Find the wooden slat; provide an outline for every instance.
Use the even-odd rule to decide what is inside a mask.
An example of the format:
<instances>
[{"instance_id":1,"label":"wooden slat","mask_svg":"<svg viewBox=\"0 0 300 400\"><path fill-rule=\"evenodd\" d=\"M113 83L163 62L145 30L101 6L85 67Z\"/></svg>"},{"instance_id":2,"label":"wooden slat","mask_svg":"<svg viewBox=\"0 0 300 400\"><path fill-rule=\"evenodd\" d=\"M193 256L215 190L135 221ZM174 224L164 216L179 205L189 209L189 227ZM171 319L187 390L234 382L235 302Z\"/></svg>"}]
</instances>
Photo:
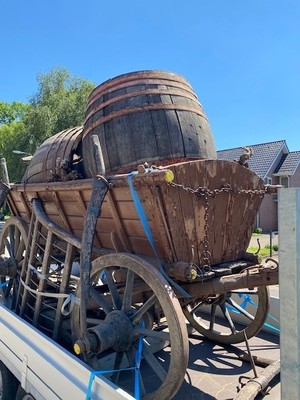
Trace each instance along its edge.
<instances>
[{"instance_id":1,"label":"wooden slat","mask_svg":"<svg viewBox=\"0 0 300 400\"><path fill-rule=\"evenodd\" d=\"M190 253L186 241L186 236L184 216L183 217L180 195L181 189L175 188L169 186L163 187L162 185L162 191L164 194L163 199L164 203L164 207L167 213L167 220L170 227L170 231L172 239L176 253L177 260L182 261L190 260ZM174 182L179 183L179 179L177 175L177 168L174 166L172 169L174 173Z\"/></svg>"},{"instance_id":2,"label":"wooden slat","mask_svg":"<svg viewBox=\"0 0 300 400\"><path fill-rule=\"evenodd\" d=\"M186 249L188 253L188 258L184 259L191 262L195 262L199 261L195 259L198 253L198 248L197 243L195 221L194 216L193 197L190 193L184 190L179 190L179 196L181 211L184 223L185 231L185 237L182 238L185 242ZM190 168L190 162L186 165L179 165L176 169L176 178L179 180L177 181L183 183L188 187L192 187L193 185Z\"/></svg>"},{"instance_id":3,"label":"wooden slat","mask_svg":"<svg viewBox=\"0 0 300 400\"><path fill-rule=\"evenodd\" d=\"M132 249L123 226L123 222L121 218L120 219L120 214L116 203L113 196L113 192L109 191L107 192L106 198L109 205L112 216L113 221L114 223L115 229L122 244L125 251L132 252Z\"/></svg>"},{"instance_id":4,"label":"wooden slat","mask_svg":"<svg viewBox=\"0 0 300 400\"><path fill-rule=\"evenodd\" d=\"M58 214L63 222L65 228L71 231L71 227L66 214L63 201L60 200L60 197L59 192L54 192L53 195L55 204L57 208Z\"/></svg>"},{"instance_id":5,"label":"wooden slat","mask_svg":"<svg viewBox=\"0 0 300 400\"><path fill-rule=\"evenodd\" d=\"M30 219L31 211L26 199L25 196L24 192L22 193L20 193L20 200L24 208L26 214L28 218L29 219Z\"/></svg>"}]
</instances>

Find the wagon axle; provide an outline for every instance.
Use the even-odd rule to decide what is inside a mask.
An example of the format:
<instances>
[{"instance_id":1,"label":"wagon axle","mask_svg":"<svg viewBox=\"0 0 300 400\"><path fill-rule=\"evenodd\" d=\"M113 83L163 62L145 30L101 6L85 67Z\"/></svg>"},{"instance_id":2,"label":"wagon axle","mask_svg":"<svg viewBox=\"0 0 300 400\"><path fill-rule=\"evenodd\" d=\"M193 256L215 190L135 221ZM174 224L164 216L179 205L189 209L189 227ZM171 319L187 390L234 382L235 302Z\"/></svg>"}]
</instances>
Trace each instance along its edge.
<instances>
[{"instance_id":1,"label":"wagon axle","mask_svg":"<svg viewBox=\"0 0 300 400\"><path fill-rule=\"evenodd\" d=\"M85 337L78 340L74 345L74 350L76 354L81 354L88 351L96 354L104 352L105 350L112 349L118 352L128 350L134 340L134 327L125 313L119 310L114 310L107 315L104 320L94 327L88 329L88 333Z\"/></svg>"}]
</instances>

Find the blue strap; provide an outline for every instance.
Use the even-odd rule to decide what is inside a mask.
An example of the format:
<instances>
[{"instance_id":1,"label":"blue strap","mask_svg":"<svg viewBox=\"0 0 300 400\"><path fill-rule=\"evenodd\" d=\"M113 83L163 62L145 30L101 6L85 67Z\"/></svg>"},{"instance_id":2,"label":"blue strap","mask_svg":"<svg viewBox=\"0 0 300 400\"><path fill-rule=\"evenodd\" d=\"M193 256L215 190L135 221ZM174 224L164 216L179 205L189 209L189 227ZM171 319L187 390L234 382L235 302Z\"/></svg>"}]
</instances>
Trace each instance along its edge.
<instances>
[{"instance_id":1,"label":"blue strap","mask_svg":"<svg viewBox=\"0 0 300 400\"><path fill-rule=\"evenodd\" d=\"M140 384L139 373L140 365L142 357L143 339L143 335L140 335L139 340L138 348L135 355L135 372L134 389L135 400L140 400ZM141 326L144 327L144 321L142 320Z\"/></svg>"},{"instance_id":2,"label":"blue strap","mask_svg":"<svg viewBox=\"0 0 300 400\"><path fill-rule=\"evenodd\" d=\"M139 172L133 170L128 176L128 182L132 198L138 215L142 225L144 231L150 244L159 264L159 268L161 273L171 285L179 291L184 297L189 298L192 296L169 277L164 270L157 253L149 223L142 204L138 194L133 185L133 176Z\"/></svg>"},{"instance_id":3,"label":"blue strap","mask_svg":"<svg viewBox=\"0 0 300 400\"><path fill-rule=\"evenodd\" d=\"M8 286L9 282L10 281L6 281L0 284L0 288L2 288L6 286Z\"/></svg>"},{"instance_id":4,"label":"blue strap","mask_svg":"<svg viewBox=\"0 0 300 400\"><path fill-rule=\"evenodd\" d=\"M131 370L135 370L137 368L135 367L129 367L131 368L127 368L116 370L102 370L96 371L96 370L91 372L87 389L86 397L85 400L90 400L91 398L91 392L92 386L95 376L100 375L102 375L110 373L125 371Z\"/></svg>"},{"instance_id":5,"label":"blue strap","mask_svg":"<svg viewBox=\"0 0 300 400\"><path fill-rule=\"evenodd\" d=\"M273 330L277 332L278 334L280 331L280 329L269 323L265 322L264 325L264 326L268 327ZM249 302L249 303L257 308L258 308L258 305L252 300L251 295L245 295L248 296L247 299L246 303ZM276 322L280 322L270 313L268 313L268 318L274 320Z\"/></svg>"},{"instance_id":6,"label":"blue strap","mask_svg":"<svg viewBox=\"0 0 300 400\"><path fill-rule=\"evenodd\" d=\"M248 303L252 305L257 308L258 308L258 306L252 299L251 295L249 294L244 294L238 293L238 295L241 299L243 296L243 300L241 304L240 305L241 308L246 309ZM280 332L280 329L273 325L267 322L265 322L264 325L265 326L273 330L278 333ZM228 309L235 313L240 313L234 307L230 306L226 306ZM268 313L268 318L276 322L280 322L270 313Z\"/></svg>"},{"instance_id":7,"label":"blue strap","mask_svg":"<svg viewBox=\"0 0 300 400\"><path fill-rule=\"evenodd\" d=\"M134 397L136 400L140 400L140 386L139 373L140 365L142 357L143 339L143 335L140 335L137 350L135 354L135 366L116 370L110 370L92 371L90 375L89 381L87 389L86 398L85 400L90 400L91 398L91 391L93 383L95 376L100 375L117 372L128 371L133 370L134 372ZM144 322L142 319L141 326L144 327Z\"/></svg>"}]
</instances>

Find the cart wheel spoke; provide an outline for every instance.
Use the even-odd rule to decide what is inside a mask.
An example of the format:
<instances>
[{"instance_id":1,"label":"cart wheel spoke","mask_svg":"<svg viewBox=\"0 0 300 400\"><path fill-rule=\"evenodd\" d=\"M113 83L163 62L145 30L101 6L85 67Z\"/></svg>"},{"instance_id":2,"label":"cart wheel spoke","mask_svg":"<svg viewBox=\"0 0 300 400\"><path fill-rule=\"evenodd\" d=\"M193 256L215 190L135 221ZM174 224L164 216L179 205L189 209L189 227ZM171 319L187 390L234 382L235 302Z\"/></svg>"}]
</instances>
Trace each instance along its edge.
<instances>
[{"instance_id":1,"label":"cart wheel spoke","mask_svg":"<svg viewBox=\"0 0 300 400\"><path fill-rule=\"evenodd\" d=\"M230 298L227 301L232 307L242 314L247 318L252 321L254 320L254 316L248 312L237 303Z\"/></svg>"},{"instance_id":2,"label":"cart wheel spoke","mask_svg":"<svg viewBox=\"0 0 300 400\"><path fill-rule=\"evenodd\" d=\"M11 255L13 255L15 254L14 249L15 251L15 232L16 230L14 226L10 225L9 228L8 237L7 239L9 240L10 246Z\"/></svg>"},{"instance_id":3,"label":"cart wheel spoke","mask_svg":"<svg viewBox=\"0 0 300 400\"><path fill-rule=\"evenodd\" d=\"M124 293L123 300L122 310L126 313L128 313L131 309L132 294L133 290L134 279L135 275L133 271L128 270L127 273L126 280L126 284Z\"/></svg>"},{"instance_id":4,"label":"cart wheel spoke","mask_svg":"<svg viewBox=\"0 0 300 400\"><path fill-rule=\"evenodd\" d=\"M107 282L111 296L114 307L119 310L122 306L122 302L121 297L119 293L112 275L112 270L109 268L105 268L105 274Z\"/></svg>"},{"instance_id":5,"label":"cart wheel spoke","mask_svg":"<svg viewBox=\"0 0 300 400\"><path fill-rule=\"evenodd\" d=\"M121 364L123 359L124 353L122 352L117 352L116 355L114 364L114 368L113 368L116 372L115 371L112 377L112 380L116 385L118 382L120 374Z\"/></svg>"},{"instance_id":6,"label":"cart wheel spoke","mask_svg":"<svg viewBox=\"0 0 300 400\"><path fill-rule=\"evenodd\" d=\"M136 327L134 331L135 334L138 335L142 335L145 337L151 337L157 339L166 341L170 341L170 336L169 332L161 331L157 330L153 330L141 327Z\"/></svg>"},{"instance_id":7,"label":"cart wheel spoke","mask_svg":"<svg viewBox=\"0 0 300 400\"><path fill-rule=\"evenodd\" d=\"M139 372L139 377L140 389L140 393L143 398L146 394L145 386L144 384L142 375Z\"/></svg>"},{"instance_id":8,"label":"cart wheel spoke","mask_svg":"<svg viewBox=\"0 0 300 400\"><path fill-rule=\"evenodd\" d=\"M264 324L267 318L269 309L269 293L267 287L259 287L253 290L243 289L231 292L218 296L209 297L196 300L189 305L183 307L184 314L191 325L196 330L205 337L216 342L231 344L239 343L244 341L244 330L249 339L258 333Z\"/></svg>"},{"instance_id":9,"label":"cart wheel spoke","mask_svg":"<svg viewBox=\"0 0 300 400\"><path fill-rule=\"evenodd\" d=\"M157 298L155 294L153 294L143 305L143 306L136 311L131 317L130 315L130 320L135 324L137 324L146 312L157 302Z\"/></svg>"},{"instance_id":10,"label":"cart wheel spoke","mask_svg":"<svg viewBox=\"0 0 300 400\"><path fill-rule=\"evenodd\" d=\"M13 260L14 257L13 248L10 241L6 238L4 240L5 246L9 255Z\"/></svg>"},{"instance_id":11,"label":"cart wheel spoke","mask_svg":"<svg viewBox=\"0 0 300 400\"><path fill-rule=\"evenodd\" d=\"M22 238L21 233L16 227L10 227L12 228L11 239L11 244L13 253L16 258L17 258L17 254L21 247Z\"/></svg>"},{"instance_id":12,"label":"cart wheel spoke","mask_svg":"<svg viewBox=\"0 0 300 400\"><path fill-rule=\"evenodd\" d=\"M107 314L112 311L112 306L108 304L105 298L106 297L102 295L97 292L94 287L91 287L90 290L90 294L91 296L98 304L103 310L103 311Z\"/></svg>"},{"instance_id":13,"label":"cart wheel spoke","mask_svg":"<svg viewBox=\"0 0 300 400\"><path fill-rule=\"evenodd\" d=\"M16 249L15 252L16 259L18 260L22 259L22 257L25 251L26 247L26 245L23 238L21 236L19 243L19 244Z\"/></svg>"},{"instance_id":14,"label":"cart wheel spoke","mask_svg":"<svg viewBox=\"0 0 300 400\"><path fill-rule=\"evenodd\" d=\"M198 310L203 304L203 303L201 300L200 302L195 305L197 306L191 307L190 312L192 313L196 313Z\"/></svg>"},{"instance_id":15,"label":"cart wheel spoke","mask_svg":"<svg viewBox=\"0 0 300 400\"><path fill-rule=\"evenodd\" d=\"M157 359L149 350L147 345L146 344L143 348L143 350L142 354L147 363L151 368L156 375L160 380L162 382L164 382L166 378L166 374L167 375L165 370L158 361Z\"/></svg>"},{"instance_id":16,"label":"cart wheel spoke","mask_svg":"<svg viewBox=\"0 0 300 400\"><path fill-rule=\"evenodd\" d=\"M228 309L227 309L225 304L222 304L220 307L224 316L227 321L229 326L232 333L235 334L237 331L234 325L231 317L229 313Z\"/></svg>"}]
</instances>

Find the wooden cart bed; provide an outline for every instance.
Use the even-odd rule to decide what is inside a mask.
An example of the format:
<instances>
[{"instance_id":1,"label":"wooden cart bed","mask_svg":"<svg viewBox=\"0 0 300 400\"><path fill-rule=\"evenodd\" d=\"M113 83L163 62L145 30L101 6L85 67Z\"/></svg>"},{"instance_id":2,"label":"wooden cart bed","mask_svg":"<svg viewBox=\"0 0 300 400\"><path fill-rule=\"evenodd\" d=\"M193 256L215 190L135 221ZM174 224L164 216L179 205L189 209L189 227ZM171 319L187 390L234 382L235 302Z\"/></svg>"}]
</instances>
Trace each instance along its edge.
<instances>
[{"instance_id":1,"label":"wooden cart bed","mask_svg":"<svg viewBox=\"0 0 300 400\"><path fill-rule=\"evenodd\" d=\"M265 192L264 183L255 173L235 162L219 160L196 160L176 164L160 169L155 169L151 172L139 173L133 176L134 186L145 211L159 257L167 262L183 261L203 265L207 264L207 256L211 265L241 259L249 243L258 210ZM19 216L29 223L31 214L31 199L36 198L41 199L46 213L50 219L81 239L86 212L91 196L93 179L63 182L28 184L13 184L8 197L8 202L14 215ZM107 177L111 187L105 198L97 225L95 243L98 247L148 256L153 256L153 250L143 227L128 185L128 174ZM164 178L170 169L174 175L173 182L169 183Z\"/></svg>"}]
</instances>

